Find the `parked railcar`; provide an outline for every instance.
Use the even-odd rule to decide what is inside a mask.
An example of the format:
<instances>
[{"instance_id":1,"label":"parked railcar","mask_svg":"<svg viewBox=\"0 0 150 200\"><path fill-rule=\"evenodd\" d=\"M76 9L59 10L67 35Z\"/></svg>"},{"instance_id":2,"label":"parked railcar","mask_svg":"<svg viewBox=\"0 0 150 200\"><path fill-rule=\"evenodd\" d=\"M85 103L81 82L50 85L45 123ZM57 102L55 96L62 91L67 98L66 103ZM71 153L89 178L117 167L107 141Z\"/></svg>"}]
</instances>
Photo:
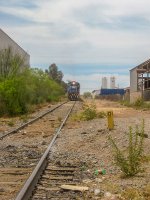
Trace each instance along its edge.
<instances>
[{"instance_id":1,"label":"parked railcar","mask_svg":"<svg viewBox=\"0 0 150 200\"><path fill-rule=\"evenodd\" d=\"M75 81L72 81L68 83L67 94L68 92L68 99L74 101L79 100L80 96L80 84L79 83Z\"/></svg>"}]
</instances>

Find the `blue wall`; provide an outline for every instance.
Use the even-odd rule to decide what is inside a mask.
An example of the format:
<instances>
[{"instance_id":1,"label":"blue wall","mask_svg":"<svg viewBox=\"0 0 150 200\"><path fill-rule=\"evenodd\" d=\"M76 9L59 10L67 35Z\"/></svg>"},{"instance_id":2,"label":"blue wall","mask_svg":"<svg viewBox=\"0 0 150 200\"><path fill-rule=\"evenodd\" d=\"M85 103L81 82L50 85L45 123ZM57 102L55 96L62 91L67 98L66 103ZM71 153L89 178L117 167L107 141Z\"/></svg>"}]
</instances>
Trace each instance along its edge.
<instances>
[{"instance_id":1,"label":"blue wall","mask_svg":"<svg viewBox=\"0 0 150 200\"><path fill-rule=\"evenodd\" d=\"M124 89L101 89L100 94L101 95L113 95L117 94L124 95L125 93Z\"/></svg>"}]
</instances>

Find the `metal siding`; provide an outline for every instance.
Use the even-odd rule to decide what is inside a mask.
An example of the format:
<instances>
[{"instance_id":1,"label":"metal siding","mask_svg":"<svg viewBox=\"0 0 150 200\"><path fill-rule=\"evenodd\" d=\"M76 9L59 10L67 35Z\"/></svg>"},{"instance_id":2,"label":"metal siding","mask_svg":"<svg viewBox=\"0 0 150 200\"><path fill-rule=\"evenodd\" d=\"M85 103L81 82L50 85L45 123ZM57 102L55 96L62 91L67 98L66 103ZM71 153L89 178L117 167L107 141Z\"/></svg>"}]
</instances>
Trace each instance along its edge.
<instances>
[{"instance_id":1,"label":"metal siding","mask_svg":"<svg viewBox=\"0 0 150 200\"><path fill-rule=\"evenodd\" d=\"M0 50L6 49L10 47L11 47L14 53L14 54L18 54L24 59L25 63L25 65L28 65L29 67L30 63L30 55L25 51L15 42L6 34L4 34L6 33L1 30L3 29L0 29Z\"/></svg>"},{"instance_id":2,"label":"metal siding","mask_svg":"<svg viewBox=\"0 0 150 200\"><path fill-rule=\"evenodd\" d=\"M113 95L117 94L124 95L125 92L124 89L101 89L101 95Z\"/></svg>"}]
</instances>

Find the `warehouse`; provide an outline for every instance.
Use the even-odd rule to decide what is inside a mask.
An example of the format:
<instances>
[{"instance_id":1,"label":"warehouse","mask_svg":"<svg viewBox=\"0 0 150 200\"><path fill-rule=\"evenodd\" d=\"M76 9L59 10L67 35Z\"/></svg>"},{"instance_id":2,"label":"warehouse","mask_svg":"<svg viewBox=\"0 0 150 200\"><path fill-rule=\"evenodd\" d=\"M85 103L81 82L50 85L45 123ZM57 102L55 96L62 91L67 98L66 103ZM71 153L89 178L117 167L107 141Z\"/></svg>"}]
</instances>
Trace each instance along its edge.
<instances>
[{"instance_id":1,"label":"warehouse","mask_svg":"<svg viewBox=\"0 0 150 200\"><path fill-rule=\"evenodd\" d=\"M145 101L150 101L150 59L142 63L136 67L130 70L130 101L131 103L136 101L138 98L142 98Z\"/></svg>"},{"instance_id":2,"label":"warehouse","mask_svg":"<svg viewBox=\"0 0 150 200\"><path fill-rule=\"evenodd\" d=\"M8 49L10 47L15 55L16 54L17 54L21 56L24 61L24 64L28 66L30 65L30 55L24 50L14 41L1 29L0 30L0 50Z\"/></svg>"}]
</instances>

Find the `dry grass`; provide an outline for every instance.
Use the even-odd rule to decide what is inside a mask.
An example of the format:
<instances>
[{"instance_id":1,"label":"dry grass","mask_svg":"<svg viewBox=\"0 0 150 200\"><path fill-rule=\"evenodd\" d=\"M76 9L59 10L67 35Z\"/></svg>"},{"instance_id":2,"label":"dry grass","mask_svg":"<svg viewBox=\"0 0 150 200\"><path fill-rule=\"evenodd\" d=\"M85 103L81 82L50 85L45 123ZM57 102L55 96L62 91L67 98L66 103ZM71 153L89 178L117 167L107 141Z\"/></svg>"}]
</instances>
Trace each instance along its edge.
<instances>
[{"instance_id":1,"label":"dry grass","mask_svg":"<svg viewBox=\"0 0 150 200\"><path fill-rule=\"evenodd\" d=\"M150 200L150 185L146 186L146 187L142 189L130 188L126 189L121 195L125 200Z\"/></svg>"}]
</instances>

